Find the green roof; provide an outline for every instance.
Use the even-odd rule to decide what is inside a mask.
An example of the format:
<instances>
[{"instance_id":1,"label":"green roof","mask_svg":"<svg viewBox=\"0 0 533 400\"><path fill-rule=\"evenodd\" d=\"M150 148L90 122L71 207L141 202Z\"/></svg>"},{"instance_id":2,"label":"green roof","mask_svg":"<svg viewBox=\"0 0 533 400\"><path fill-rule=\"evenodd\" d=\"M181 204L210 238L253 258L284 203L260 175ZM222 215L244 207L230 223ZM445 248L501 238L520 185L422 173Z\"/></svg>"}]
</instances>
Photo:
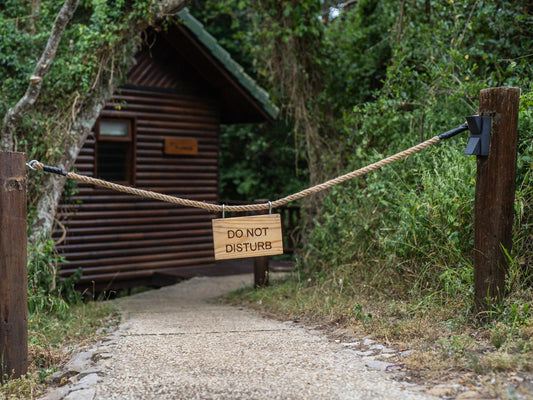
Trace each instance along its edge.
<instances>
[{"instance_id":1,"label":"green roof","mask_svg":"<svg viewBox=\"0 0 533 400\"><path fill-rule=\"evenodd\" d=\"M221 46L220 46L215 38L207 32L203 25L195 18L191 15L186 7L177 14L187 28L210 53L216 59L220 62L223 66L235 79L261 106L268 114L271 118L275 119L279 113L279 109L270 102L269 94L248 75L247 75L242 66L232 59L230 54Z\"/></svg>"}]
</instances>

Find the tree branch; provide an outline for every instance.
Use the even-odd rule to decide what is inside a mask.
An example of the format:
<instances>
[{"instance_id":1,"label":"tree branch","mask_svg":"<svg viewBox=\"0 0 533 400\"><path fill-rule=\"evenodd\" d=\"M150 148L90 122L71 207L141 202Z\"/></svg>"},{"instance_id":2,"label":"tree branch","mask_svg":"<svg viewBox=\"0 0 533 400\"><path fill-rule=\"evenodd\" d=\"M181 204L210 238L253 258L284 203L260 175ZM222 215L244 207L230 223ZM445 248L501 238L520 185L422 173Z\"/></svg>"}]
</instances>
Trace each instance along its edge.
<instances>
[{"instance_id":1,"label":"tree branch","mask_svg":"<svg viewBox=\"0 0 533 400\"><path fill-rule=\"evenodd\" d=\"M345 9L357 3L359 1L357 0L349 0L341 4L341 8Z\"/></svg>"},{"instance_id":2,"label":"tree branch","mask_svg":"<svg viewBox=\"0 0 533 400\"><path fill-rule=\"evenodd\" d=\"M62 159L57 163L62 169L70 170L73 166L83 145L106 102L112 95L114 90L119 83L116 79L110 82L102 78L95 81L90 98L83 105L77 113L70 131L71 139L62 145ZM64 187L65 179L51 174L45 177L44 188L36 204L35 218L32 225L28 239L29 243L36 244L40 238L48 236L52 228L56 212ZM151 23L156 24L175 14L188 4L192 0L161 0L157 5L157 11L151 20L135 26L127 34L131 38L125 38L125 42L138 35ZM113 62L111 57L107 62Z\"/></svg>"},{"instance_id":3,"label":"tree branch","mask_svg":"<svg viewBox=\"0 0 533 400\"><path fill-rule=\"evenodd\" d=\"M43 78L49 70L54 58L62 36L66 26L72 18L74 13L78 6L79 0L66 0L57 16L53 25L47 45L36 66L25 94L17 103L15 106L8 110L4 118L1 133L2 150L7 151L14 151L14 134L18 123L22 119L26 112L32 108L39 96Z\"/></svg>"},{"instance_id":4,"label":"tree branch","mask_svg":"<svg viewBox=\"0 0 533 400\"><path fill-rule=\"evenodd\" d=\"M191 0L162 0L159 5L159 13L158 18L162 19L167 16L174 15L183 9Z\"/></svg>"}]
</instances>

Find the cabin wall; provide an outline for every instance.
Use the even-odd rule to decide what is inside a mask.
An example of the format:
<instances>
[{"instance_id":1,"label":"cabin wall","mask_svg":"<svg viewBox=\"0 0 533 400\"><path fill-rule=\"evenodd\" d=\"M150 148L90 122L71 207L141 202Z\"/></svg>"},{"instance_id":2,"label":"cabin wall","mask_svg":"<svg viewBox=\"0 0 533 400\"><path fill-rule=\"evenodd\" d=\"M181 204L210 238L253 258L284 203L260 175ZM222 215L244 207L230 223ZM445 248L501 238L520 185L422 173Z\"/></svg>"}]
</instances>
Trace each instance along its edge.
<instances>
[{"instance_id":1,"label":"cabin wall","mask_svg":"<svg viewBox=\"0 0 533 400\"><path fill-rule=\"evenodd\" d=\"M188 266L214 263L212 240L211 219L215 216L203 210L192 209L120 193L80 183L75 194L66 199L60 207L57 217L59 222L53 232L53 240L60 241L55 248L69 261L59 266L61 276L68 277L81 267L83 272L80 284L94 284L98 287L123 287L125 282L148 282L153 272ZM217 104L203 95L183 94L148 86L134 86L120 89L107 104L101 116L131 119L134 123L133 141L135 150L134 183L136 187L191 199L218 202L218 171L220 114ZM95 176L95 149L96 137L93 133L84 145L74 167L83 175ZM165 138L179 138L198 139L198 155L167 155L163 148ZM157 79L156 73L150 82L146 74L142 78L154 87L166 83Z\"/></svg>"}]
</instances>

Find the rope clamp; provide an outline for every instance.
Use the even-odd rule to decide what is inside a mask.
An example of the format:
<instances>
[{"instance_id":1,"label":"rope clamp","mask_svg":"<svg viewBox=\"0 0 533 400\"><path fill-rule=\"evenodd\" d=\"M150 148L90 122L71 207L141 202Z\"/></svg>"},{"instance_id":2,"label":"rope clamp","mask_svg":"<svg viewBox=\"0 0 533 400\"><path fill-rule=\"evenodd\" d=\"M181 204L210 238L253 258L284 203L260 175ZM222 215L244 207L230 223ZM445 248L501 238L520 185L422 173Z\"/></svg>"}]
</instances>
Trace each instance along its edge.
<instances>
[{"instance_id":1,"label":"rope clamp","mask_svg":"<svg viewBox=\"0 0 533 400\"><path fill-rule=\"evenodd\" d=\"M222 204L222 217L224 220L225 216L225 204Z\"/></svg>"},{"instance_id":2,"label":"rope clamp","mask_svg":"<svg viewBox=\"0 0 533 400\"><path fill-rule=\"evenodd\" d=\"M466 117L470 133L470 137L464 152L465 155L489 156L491 129L492 122L490 116L469 116Z\"/></svg>"},{"instance_id":3,"label":"rope clamp","mask_svg":"<svg viewBox=\"0 0 533 400\"><path fill-rule=\"evenodd\" d=\"M269 207L269 214L272 214L272 202L270 201L268 201Z\"/></svg>"},{"instance_id":4,"label":"rope clamp","mask_svg":"<svg viewBox=\"0 0 533 400\"><path fill-rule=\"evenodd\" d=\"M455 136L460 133L465 131L469 129L468 123L465 123L460 126L439 135L438 136L440 140L444 140L449 139Z\"/></svg>"}]
</instances>

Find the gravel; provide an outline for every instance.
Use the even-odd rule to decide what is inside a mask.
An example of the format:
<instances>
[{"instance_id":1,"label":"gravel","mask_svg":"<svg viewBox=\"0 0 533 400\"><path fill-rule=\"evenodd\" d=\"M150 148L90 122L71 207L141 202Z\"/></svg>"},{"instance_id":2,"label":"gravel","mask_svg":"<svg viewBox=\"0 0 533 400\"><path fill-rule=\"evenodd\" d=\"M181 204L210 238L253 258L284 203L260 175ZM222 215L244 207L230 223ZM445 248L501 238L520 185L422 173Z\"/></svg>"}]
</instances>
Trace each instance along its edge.
<instances>
[{"instance_id":1,"label":"gravel","mask_svg":"<svg viewBox=\"0 0 533 400\"><path fill-rule=\"evenodd\" d=\"M97 366L103 373L95 381L96 399L370 399L436 399L425 392L423 387L396 382L387 370L387 362L373 363L371 358L359 355L347 346L329 339L320 332L293 322L281 322L265 318L253 311L218 303L214 300L224 293L252 283L252 275L225 277L197 278L172 286L117 300L125 322L113 336L113 351L98 359ZM85 387L79 394L90 394Z\"/></svg>"}]
</instances>

